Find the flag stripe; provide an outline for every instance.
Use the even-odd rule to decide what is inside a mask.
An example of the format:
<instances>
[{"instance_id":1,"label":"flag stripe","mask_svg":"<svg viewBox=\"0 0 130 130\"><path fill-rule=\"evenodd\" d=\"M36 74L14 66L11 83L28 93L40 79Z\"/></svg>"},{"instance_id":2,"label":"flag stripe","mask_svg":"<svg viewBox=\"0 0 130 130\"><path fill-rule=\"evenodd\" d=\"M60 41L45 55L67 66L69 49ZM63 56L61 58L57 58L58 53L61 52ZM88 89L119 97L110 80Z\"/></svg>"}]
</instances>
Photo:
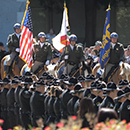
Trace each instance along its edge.
<instances>
[{"instance_id":1,"label":"flag stripe","mask_svg":"<svg viewBox=\"0 0 130 130\"><path fill-rule=\"evenodd\" d=\"M22 23L21 35L20 46L20 57L27 63L29 68L32 66L32 59L33 49L32 47L33 43L33 39L32 26L31 13L30 4L29 0L27 0L27 4L25 12Z\"/></svg>"}]
</instances>

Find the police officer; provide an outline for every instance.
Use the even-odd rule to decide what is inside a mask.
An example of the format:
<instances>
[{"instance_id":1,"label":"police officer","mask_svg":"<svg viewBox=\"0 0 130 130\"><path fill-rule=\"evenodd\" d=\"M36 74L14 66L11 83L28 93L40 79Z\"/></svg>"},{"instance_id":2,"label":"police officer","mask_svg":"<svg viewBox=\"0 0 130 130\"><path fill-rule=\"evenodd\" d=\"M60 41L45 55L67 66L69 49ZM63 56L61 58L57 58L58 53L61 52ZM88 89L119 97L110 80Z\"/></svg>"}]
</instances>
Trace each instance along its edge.
<instances>
[{"instance_id":1,"label":"police officer","mask_svg":"<svg viewBox=\"0 0 130 130\"><path fill-rule=\"evenodd\" d=\"M14 126L16 126L16 120L15 116L16 118L14 111L15 98L14 97L14 92L18 84L18 81L15 79L13 79L11 83L11 87L8 92L7 95L7 108L8 112L9 124L9 128L12 129L13 129Z\"/></svg>"},{"instance_id":2,"label":"police officer","mask_svg":"<svg viewBox=\"0 0 130 130\"><path fill-rule=\"evenodd\" d=\"M112 68L114 67L115 68L122 65L122 64L124 60L124 49L122 44L117 41L118 39L118 34L116 32L113 32L112 34L111 32L110 39L111 37L111 41L110 45L111 43L110 48L110 59L105 67L104 78L106 82L108 82L106 78L108 75L108 74L112 72L114 70Z\"/></svg>"},{"instance_id":3,"label":"police officer","mask_svg":"<svg viewBox=\"0 0 130 130\"><path fill-rule=\"evenodd\" d=\"M36 89L36 90L32 95L30 99L31 112L32 114L31 113L32 117L32 124L34 127L38 127L36 121L41 118L44 119L44 97L45 99L43 92L44 94L45 88L45 83L43 81L39 81L35 83Z\"/></svg>"},{"instance_id":4,"label":"police officer","mask_svg":"<svg viewBox=\"0 0 130 130\"><path fill-rule=\"evenodd\" d=\"M119 115L120 120L126 120L127 123L130 122L130 88L128 87L127 86L124 90L125 94L124 95L122 95L126 97L126 101L125 99L124 103L121 104L119 111L120 112Z\"/></svg>"},{"instance_id":5,"label":"police officer","mask_svg":"<svg viewBox=\"0 0 130 130\"><path fill-rule=\"evenodd\" d=\"M115 105L114 101L113 101L117 94L117 90L119 90L114 82L110 82L108 83L107 84L107 88L102 89L105 90L106 90L107 95L102 102L100 106L100 108L106 107L107 108L112 108L113 109Z\"/></svg>"},{"instance_id":6,"label":"police officer","mask_svg":"<svg viewBox=\"0 0 130 130\"><path fill-rule=\"evenodd\" d=\"M125 100L125 95L124 97L125 92L123 90L119 90L117 93L117 97L113 100L115 101L115 105L114 109L117 113L118 117L119 115L120 110L119 110L121 105Z\"/></svg>"},{"instance_id":7,"label":"police officer","mask_svg":"<svg viewBox=\"0 0 130 130\"><path fill-rule=\"evenodd\" d=\"M69 74L70 73L72 68L74 67L78 67L80 63L81 62L85 60L82 47L80 45L76 44L77 38L77 36L73 34L69 37L70 44L65 47L64 46L63 52L61 56L61 60L65 60L66 64L64 71L65 74Z\"/></svg>"},{"instance_id":8,"label":"police officer","mask_svg":"<svg viewBox=\"0 0 130 130\"><path fill-rule=\"evenodd\" d=\"M19 94L20 106L21 107L20 114L20 118L22 125L22 127L28 129L29 126L27 125L31 124L31 117L30 119L31 115L30 100L30 98L32 94L33 93L29 90L30 86L34 83L33 82L32 78L25 78L25 81L22 82L24 85Z\"/></svg>"},{"instance_id":9,"label":"police officer","mask_svg":"<svg viewBox=\"0 0 130 130\"><path fill-rule=\"evenodd\" d=\"M10 88L10 84L11 82L8 78L4 78L3 81L4 88L1 92L1 100L2 98L1 103L1 116L4 121L3 126L2 125L3 130L7 130L9 127L9 121L7 117L7 92L8 92Z\"/></svg>"},{"instance_id":10,"label":"police officer","mask_svg":"<svg viewBox=\"0 0 130 130\"><path fill-rule=\"evenodd\" d=\"M95 44L94 48L95 46L94 50L98 58L100 56L100 52L102 43L101 41L97 41L96 40Z\"/></svg>"},{"instance_id":11,"label":"police officer","mask_svg":"<svg viewBox=\"0 0 130 130\"><path fill-rule=\"evenodd\" d=\"M78 94L79 90L83 88L82 87L80 84L76 84L74 88L74 92L72 93L73 97L68 101L67 106L67 110L69 114L69 116L71 116L75 115L74 110L74 106L77 100L79 99Z\"/></svg>"},{"instance_id":12,"label":"police officer","mask_svg":"<svg viewBox=\"0 0 130 130\"><path fill-rule=\"evenodd\" d=\"M9 74L10 69L9 68L12 62L16 56L17 55L19 54L19 47L20 37L21 33L20 35L21 31L21 25L19 23L15 23L17 24L14 24L14 30L15 32L14 33L9 35L8 37L7 44L8 49L11 53L9 56L8 60L7 58L6 72L7 77Z\"/></svg>"},{"instance_id":13,"label":"police officer","mask_svg":"<svg viewBox=\"0 0 130 130\"><path fill-rule=\"evenodd\" d=\"M96 89L93 90L97 92L97 96L93 99L95 111L96 115L99 109L99 107L103 100L102 98L103 92L103 88L106 88L106 84L107 83L103 82L99 84Z\"/></svg>"},{"instance_id":14,"label":"police officer","mask_svg":"<svg viewBox=\"0 0 130 130\"><path fill-rule=\"evenodd\" d=\"M63 119L67 119L69 112L68 114L67 108L67 104L69 100L73 97L71 93L69 92L74 89L75 84L79 83L78 82L78 80L74 77L73 77L68 80L70 81L65 81L63 82L67 85L67 89L62 93L61 98L61 115Z\"/></svg>"},{"instance_id":15,"label":"police officer","mask_svg":"<svg viewBox=\"0 0 130 130\"><path fill-rule=\"evenodd\" d=\"M15 79L20 83L18 84L17 85L17 86L14 92L15 104L14 103L15 111L16 125L19 126L17 125L21 125L20 118L20 112L19 114L20 105L19 94L22 88L22 84L21 83L24 78L24 76L22 76L16 77L15 75L14 79Z\"/></svg>"},{"instance_id":16,"label":"police officer","mask_svg":"<svg viewBox=\"0 0 130 130\"><path fill-rule=\"evenodd\" d=\"M34 54L35 52L34 57L34 63L32 67L32 72L35 73L36 73L36 72L39 67L43 67L46 63L47 66L51 61L52 57L52 51L50 43L46 42L46 34L44 32L40 32L38 35L38 36L40 40L38 44L34 44L34 48L33 46L34 50Z\"/></svg>"}]
</instances>

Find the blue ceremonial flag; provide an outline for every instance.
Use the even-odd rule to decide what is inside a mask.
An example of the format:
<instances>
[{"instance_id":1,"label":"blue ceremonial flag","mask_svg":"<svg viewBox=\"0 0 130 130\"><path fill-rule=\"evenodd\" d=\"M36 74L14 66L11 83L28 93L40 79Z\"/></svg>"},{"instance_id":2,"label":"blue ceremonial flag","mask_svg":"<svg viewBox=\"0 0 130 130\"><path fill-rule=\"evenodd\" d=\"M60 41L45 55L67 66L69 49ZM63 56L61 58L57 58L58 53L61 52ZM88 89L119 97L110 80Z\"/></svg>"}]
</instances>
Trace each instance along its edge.
<instances>
[{"instance_id":1,"label":"blue ceremonial flag","mask_svg":"<svg viewBox=\"0 0 130 130\"><path fill-rule=\"evenodd\" d=\"M109 8L107 10L107 14L105 22L104 30L102 40L102 45L100 55L100 63L102 70L107 63L108 63L110 56L110 5Z\"/></svg>"}]
</instances>

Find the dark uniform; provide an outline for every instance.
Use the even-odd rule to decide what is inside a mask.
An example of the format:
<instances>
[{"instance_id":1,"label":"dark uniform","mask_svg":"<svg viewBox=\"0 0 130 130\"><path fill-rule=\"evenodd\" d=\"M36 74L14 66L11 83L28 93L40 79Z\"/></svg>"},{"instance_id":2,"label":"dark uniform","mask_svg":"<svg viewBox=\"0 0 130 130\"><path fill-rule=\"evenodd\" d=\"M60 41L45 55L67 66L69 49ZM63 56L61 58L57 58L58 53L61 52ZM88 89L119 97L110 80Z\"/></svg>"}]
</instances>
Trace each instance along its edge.
<instances>
[{"instance_id":1,"label":"dark uniform","mask_svg":"<svg viewBox=\"0 0 130 130\"><path fill-rule=\"evenodd\" d=\"M56 116L55 121L56 123L60 122L61 116L61 99L58 97L56 97L56 99L53 105L54 111Z\"/></svg>"},{"instance_id":2,"label":"dark uniform","mask_svg":"<svg viewBox=\"0 0 130 130\"><path fill-rule=\"evenodd\" d=\"M16 126L16 120L14 112L14 106L15 102L14 95L15 88L12 88L8 91L7 96L7 106L8 114L9 124L9 128L13 129L14 126Z\"/></svg>"},{"instance_id":3,"label":"dark uniform","mask_svg":"<svg viewBox=\"0 0 130 130\"><path fill-rule=\"evenodd\" d=\"M15 113L16 123L17 125L21 125L20 119L20 115L19 111L20 109L20 105L19 94L22 88L23 87L19 85L15 90L14 94L15 100L15 105L14 103L15 109Z\"/></svg>"},{"instance_id":4,"label":"dark uniform","mask_svg":"<svg viewBox=\"0 0 130 130\"><path fill-rule=\"evenodd\" d=\"M100 96L98 96L93 99L94 105L95 113L97 113L99 109L99 107L103 100Z\"/></svg>"},{"instance_id":5,"label":"dark uniform","mask_svg":"<svg viewBox=\"0 0 130 130\"><path fill-rule=\"evenodd\" d=\"M26 128L27 129L28 129L28 125L31 124L31 113L30 102L30 98L32 94L32 93L28 91L28 87L27 89L26 87L22 89L19 94L20 105L21 109L20 114L20 119L22 123L22 127Z\"/></svg>"},{"instance_id":6,"label":"dark uniform","mask_svg":"<svg viewBox=\"0 0 130 130\"><path fill-rule=\"evenodd\" d=\"M119 116L120 120L126 120L127 123L130 122L130 100L128 99L123 103L122 104L120 107L120 109L119 112L120 110Z\"/></svg>"},{"instance_id":7,"label":"dark uniform","mask_svg":"<svg viewBox=\"0 0 130 130\"><path fill-rule=\"evenodd\" d=\"M1 116L4 121L3 126L2 125L3 130L7 130L9 128L9 124L7 116L7 96L6 98L7 92L10 90L6 88L4 88L1 92L1 100L2 98L1 103Z\"/></svg>"},{"instance_id":8,"label":"dark uniform","mask_svg":"<svg viewBox=\"0 0 130 130\"><path fill-rule=\"evenodd\" d=\"M76 102L79 98L80 97L74 96L68 101L67 106L67 110L69 114L69 116L71 116L75 115L74 110L74 106Z\"/></svg>"},{"instance_id":9,"label":"dark uniform","mask_svg":"<svg viewBox=\"0 0 130 130\"><path fill-rule=\"evenodd\" d=\"M35 71L37 71L38 67L42 66L43 68L43 66L47 60L51 61L52 57L52 51L50 43L46 42L45 42L43 46L41 47L40 43L34 45L34 49L38 49L38 51L36 51L34 57L34 62L35 60L33 67L32 65L32 70L35 74Z\"/></svg>"},{"instance_id":10,"label":"dark uniform","mask_svg":"<svg viewBox=\"0 0 130 130\"><path fill-rule=\"evenodd\" d=\"M48 94L45 98L44 102L45 112L44 111L45 115L45 119L44 122L46 126L47 124L47 120L49 116L48 109L48 102L50 98L50 96Z\"/></svg>"},{"instance_id":11,"label":"dark uniform","mask_svg":"<svg viewBox=\"0 0 130 130\"><path fill-rule=\"evenodd\" d=\"M112 73L110 72L114 70L110 70L113 68L111 67L118 67L118 66L120 62L120 61L124 61L124 52L123 45L120 43L116 43L113 49L111 45L110 50L110 59L105 67L105 75L104 75L106 79L106 76L110 73Z\"/></svg>"},{"instance_id":12,"label":"dark uniform","mask_svg":"<svg viewBox=\"0 0 130 130\"><path fill-rule=\"evenodd\" d=\"M82 60L83 62L85 59L83 52L83 50L81 46L77 44L75 44L73 50L71 49L70 45L66 45L68 46L64 47L63 52L61 56L61 60L64 60L64 56L67 55L68 55L68 58L66 62L67 62L67 65L65 71L64 69L64 73L68 74L72 71L71 70L74 66L77 67L78 67Z\"/></svg>"},{"instance_id":13,"label":"dark uniform","mask_svg":"<svg viewBox=\"0 0 130 130\"><path fill-rule=\"evenodd\" d=\"M71 90L67 89L62 93L61 98L61 115L63 119L67 119L69 112L68 114L67 108L67 104L69 100L73 97L70 93L70 91Z\"/></svg>"},{"instance_id":14,"label":"dark uniform","mask_svg":"<svg viewBox=\"0 0 130 130\"><path fill-rule=\"evenodd\" d=\"M108 96L107 97L106 96L100 106L100 108L105 108L103 107L108 108L112 108L113 109L115 105L115 104L112 98Z\"/></svg>"},{"instance_id":15,"label":"dark uniform","mask_svg":"<svg viewBox=\"0 0 130 130\"><path fill-rule=\"evenodd\" d=\"M50 123L54 123L55 121L56 116L54 110L53 105L55 101L55 96L51 96L48 102L48 109L47 107L48 111L49 117L47 121L48 126Z\"/></svg>"},{"instance_id":16,"label":"dark uniform","mask_svg":"<svg viewBox=\"0 0 130 130\"><path fill-rule=\"evenodd\" d=\"M41 93L37 91L35 91L32 95L30 99L31 112L32 114L31 113L32 117L32 124L34 127L38 127L36 121L41 118L44 119L44 111L45 113L44 108L44 95Z\"/></svg>"},{"instance_id":17,"label":"dark uniform","mask_svg":"<svg viewBox=\"0 0 130 130\"><path fill-rule=\"evenodd\" d=\"M76 102L74 106L74 113L77 117L78 115L78 113L80 101L82 99L79 98Z\"/></svg>"}]
</instances>

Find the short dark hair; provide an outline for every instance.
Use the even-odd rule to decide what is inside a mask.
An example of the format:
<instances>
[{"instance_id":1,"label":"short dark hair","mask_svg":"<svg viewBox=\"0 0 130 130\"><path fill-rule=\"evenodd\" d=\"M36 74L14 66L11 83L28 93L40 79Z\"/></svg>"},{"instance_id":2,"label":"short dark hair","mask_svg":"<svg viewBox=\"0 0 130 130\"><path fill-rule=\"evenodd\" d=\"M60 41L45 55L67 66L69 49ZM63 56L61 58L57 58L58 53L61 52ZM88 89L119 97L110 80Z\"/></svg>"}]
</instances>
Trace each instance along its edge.
<instances>
[{"instance_id":1,"label":"short dark hair","mask_svg":"<svg viewBox=\"0 0 130 130\"><path fill-rule=\"evenodd\" d=\"M101 108L98 113L97 116L97 122L99 123L100 122L104 122L108 119L109 120L114 119L118 119L118 117L116 111L112 109L108 108Z\"/></svg>"}]
</instances>

